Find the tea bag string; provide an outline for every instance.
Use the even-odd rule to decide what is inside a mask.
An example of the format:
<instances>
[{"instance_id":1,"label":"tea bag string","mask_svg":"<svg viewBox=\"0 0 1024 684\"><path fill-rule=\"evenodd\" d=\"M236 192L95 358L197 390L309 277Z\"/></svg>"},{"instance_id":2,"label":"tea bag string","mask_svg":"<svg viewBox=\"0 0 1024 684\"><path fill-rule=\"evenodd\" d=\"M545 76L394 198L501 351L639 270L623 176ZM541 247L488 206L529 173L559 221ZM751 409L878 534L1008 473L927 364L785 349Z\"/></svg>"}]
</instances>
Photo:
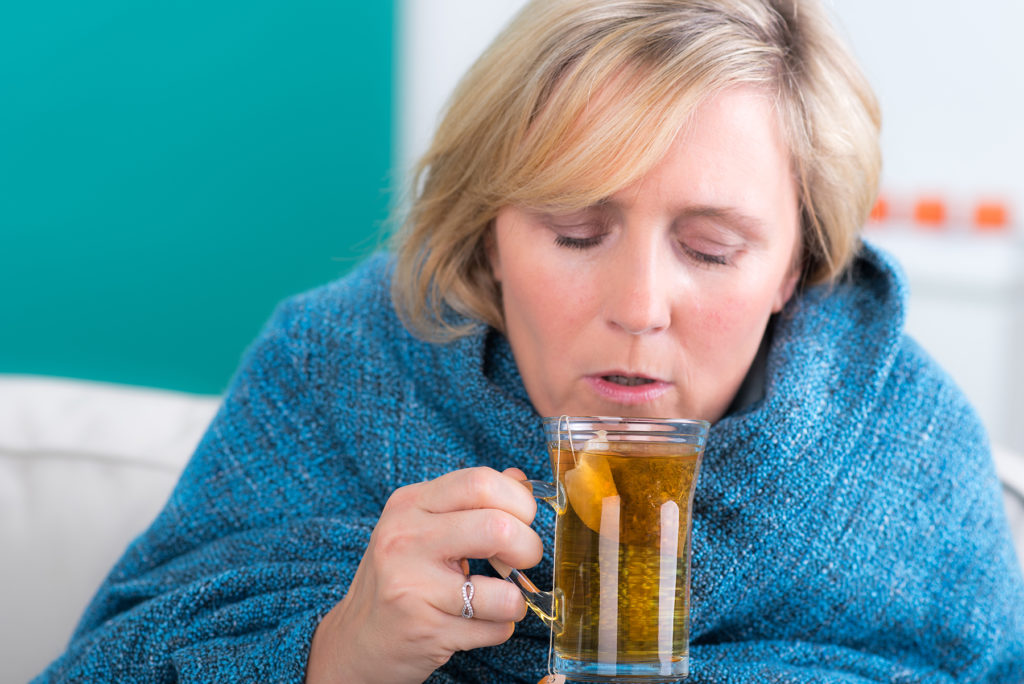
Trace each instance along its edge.
<instances>
[{"instance_id":1,"label":"tea bag string","mask_svg":"<svg viewBox=\"0 0 1024 684\"><path fill-rule=\"evenodd\" d=\"M571 453L573 457L574 466L578 466L579 464L575 450L573 440L572 430L569 416L565 415L561 415L558 420L557 427L558 457L559 460L561 455L562 427L562 423L564 419ZM560 469L560 462L556 462L556 467Z\"/></svg>"},{"instance_id":2,"label":"tea bag string","mask_svg":"<svg viewBox=\"0 0 1024 684\"><path fill-rule=\"evenodd\" d=\"M564 421L566 431L571 452L575 468L579 465L573 441L571 422L568 415L561 415L556 425L556 437L557 447L556 451L555 476L557 479L562 471L560 461L562 453L562 425ZM547 665L548 681L552 683L556 681L556 677L553 666L553 652L554 630L553 625L549 630L549 647ZM557 601L555 605L555 610L558 610Z\"/></svg>"}]
</instances>

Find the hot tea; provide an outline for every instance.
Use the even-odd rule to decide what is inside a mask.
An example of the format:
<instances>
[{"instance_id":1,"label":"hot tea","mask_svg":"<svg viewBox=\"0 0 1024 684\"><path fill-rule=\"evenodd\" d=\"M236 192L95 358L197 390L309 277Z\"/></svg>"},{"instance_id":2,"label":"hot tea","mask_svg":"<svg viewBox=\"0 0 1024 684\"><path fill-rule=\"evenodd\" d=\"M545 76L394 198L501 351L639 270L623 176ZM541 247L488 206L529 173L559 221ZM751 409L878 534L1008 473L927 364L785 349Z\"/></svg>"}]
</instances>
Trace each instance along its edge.
<instances>
[{"instance_id":1,"label":"hot tea","mask_svg":"<svg viewBox=\"0 0 1024 684\"><path fill-rule=\"evenodd\" d=\"M689 511L700 451L696 445L672 442L602 441L593 439L574 448L565 441L549 444L554 471L564 486L567 504L556 524L554 583L561 591L560 631L554 635L555 658L596 664L596 674L618 672L631 663L660 663L659 675L680 674L676 663L685 658L688 648L689 582Z\"/></svg>"},{"instance_id":2,"label":"hot tea","mask_svg":"<svg viewBox=\"0 0 1024 684\"><path fill-rule=\"evenodd\" d=\"M541 591L520 571L491 558L496 569L519 588L530 608L551 627L552 648L549 654L549 672L567 675L567 681L677 683L688 676L690 521L694 488L710 424L700 420L625 417L582 417L562 416L543 419L555 482L525 481L536 497L550 504L556 511L553 590Z\"/></svg>"}]
</instances>

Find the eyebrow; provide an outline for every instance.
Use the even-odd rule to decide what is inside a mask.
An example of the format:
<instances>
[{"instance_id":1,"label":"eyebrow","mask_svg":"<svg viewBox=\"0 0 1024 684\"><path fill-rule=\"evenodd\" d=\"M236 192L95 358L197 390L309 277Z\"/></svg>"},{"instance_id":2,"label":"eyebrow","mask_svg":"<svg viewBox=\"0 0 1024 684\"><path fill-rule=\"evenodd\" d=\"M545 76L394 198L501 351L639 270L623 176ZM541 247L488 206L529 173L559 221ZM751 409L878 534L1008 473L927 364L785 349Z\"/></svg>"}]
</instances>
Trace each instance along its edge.
<instances>
[{"instance_id":1,"label":"eyebrow","mask_svg":"<svg viewBox=\"0 0 1024 684\"><path fill-rule=\"evenodd\" d=\"M745 238L755 240L763 239L769 232L768 227L763 220L751 215L731 206L724 206L695 204L685 205L673 213L673 223L682 223L693 218L708 218L724 224L728 227L741 233ZM588 212L614 210L621 207L621 203L609 196L587 206L572 210L561 210L553 208L548 210L542 209L534 210L539 214L544 214L552 216L564 213Z\"/></svg>"},{"instance_id":2,"label":"eyebrow","mask_svg":"<svg viewBox=\"0 0 1024 684\"><path fill-rule=\"evenodd\" d=\"M685 220L691 218L711 218L733 227L751 238L757 238L765 236L768 232L766 224L760 219L729 206L693 205L684 208L676 214L677 220Z\"/></svg>"},{"instance_id":3,"label":"eyebrow","mask_svg":"<svg viewBox=\"0 0 1024 684\"><path fill-rule=\"evenodd\" d=\"M770 232L766 223L760 219L731 206L724 206L696 204L694 205L685 205L673 212L674 222L681 223L694 218L708 218L724 224L729 227L741 233L749 239L763 239ZM610 208L617 208L622 205L613 198L605 198L582 210L600 210Z\"/></svg>"}]
</instances>

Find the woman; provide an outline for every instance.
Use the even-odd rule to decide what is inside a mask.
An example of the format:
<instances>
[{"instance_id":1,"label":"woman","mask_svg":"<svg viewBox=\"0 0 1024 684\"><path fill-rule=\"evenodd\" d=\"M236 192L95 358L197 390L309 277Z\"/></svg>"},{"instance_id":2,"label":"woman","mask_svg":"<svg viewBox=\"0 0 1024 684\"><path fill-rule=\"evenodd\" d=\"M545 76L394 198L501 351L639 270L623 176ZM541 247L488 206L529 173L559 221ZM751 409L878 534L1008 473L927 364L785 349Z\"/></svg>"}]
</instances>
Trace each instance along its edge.
<instances>
[{"instance_id":1,"label":"woman","mask_svg":"<svg viewBox=\"0 0 1024 684\"><path fill-rule=\"evenodd\" d=\"M488 571L483 558L531 568L538 584L549 584L551 520L518 481L548 475L540 415L644 415L701 418L714 422L694 505L692 643L693 681L1014 681L1024 670L1024 586L1012 551L983 429L953 383L902 332L904 288L889 258L859 244L858 230L875 196L879 168L877 108L872 94L815 3L778 0L540 0L528 5L462 81L423 165L422 184L394 256L376 257L345 279L285 303L249 351L222 407L159 519L127 551L88 610L66 654L40 680L134 681L483 682L535 681L545 670L548 631L527 613L517 589Z\"/></svg>"}]
</instances>

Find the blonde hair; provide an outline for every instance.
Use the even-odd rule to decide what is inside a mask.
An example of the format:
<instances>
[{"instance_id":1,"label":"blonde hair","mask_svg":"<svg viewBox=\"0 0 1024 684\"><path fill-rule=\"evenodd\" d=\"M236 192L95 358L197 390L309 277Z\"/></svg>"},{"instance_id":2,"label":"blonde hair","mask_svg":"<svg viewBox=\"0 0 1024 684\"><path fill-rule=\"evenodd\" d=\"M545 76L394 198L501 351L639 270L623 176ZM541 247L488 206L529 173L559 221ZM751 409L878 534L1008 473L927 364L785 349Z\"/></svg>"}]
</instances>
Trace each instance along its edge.
<instances>
[{"instance_id":1,"label":"blonde hair","mask_svg":"<svg viewBox=\"0 0 1024 684\"><path fill-rule=\"evenodd\" d=\"M396 241L397 262L392 291L395 306L411 330L428 339L443 340L466 334L481 322L503 330L500 288L491 273L487 250L493 221L501 208L512 205L571 209L591 205L635 181L661 159L691 112L703 99L733 85L756 85L771 95L791 154L801 213L801 280L804 285L833 281L847 268L859 245L859 231L875 200L880 166L878 106L872 90L816 0L533 0L524 8L462 79L414 177L418 192Z\"/></svg>"}]
</instances>

